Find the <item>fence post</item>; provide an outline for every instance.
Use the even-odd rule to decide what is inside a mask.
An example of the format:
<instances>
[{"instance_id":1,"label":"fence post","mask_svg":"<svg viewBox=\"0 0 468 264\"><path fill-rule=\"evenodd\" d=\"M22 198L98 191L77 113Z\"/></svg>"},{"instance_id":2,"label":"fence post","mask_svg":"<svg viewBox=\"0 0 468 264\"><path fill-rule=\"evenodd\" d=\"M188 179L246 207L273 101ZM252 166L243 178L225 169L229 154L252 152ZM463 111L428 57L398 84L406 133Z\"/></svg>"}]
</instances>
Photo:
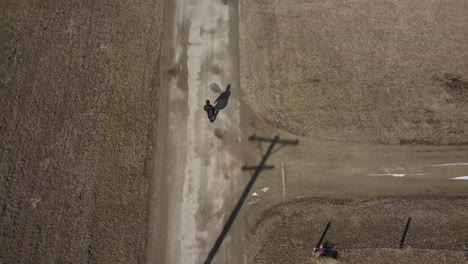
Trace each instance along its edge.
<instances>
[{"instance_id":1,"label":"fence post","mask_svg":"<svg viewBox=\"0 0 468 264\"><path fill-rule=\"evenodd\" d=\"M402 249L404 246L405 239L408 231L411 220L411 217L409 217L404 231L403 236L401 240L399 248Z\"/></svg>"}]
</instances>

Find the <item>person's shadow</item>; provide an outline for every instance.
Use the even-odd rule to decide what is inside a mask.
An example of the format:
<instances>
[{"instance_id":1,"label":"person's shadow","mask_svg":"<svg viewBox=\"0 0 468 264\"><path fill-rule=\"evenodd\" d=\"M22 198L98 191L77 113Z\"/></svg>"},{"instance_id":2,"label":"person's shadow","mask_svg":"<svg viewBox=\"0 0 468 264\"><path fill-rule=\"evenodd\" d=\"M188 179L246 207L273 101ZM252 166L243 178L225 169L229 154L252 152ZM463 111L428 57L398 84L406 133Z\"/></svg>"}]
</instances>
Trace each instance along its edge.
<instances>
[{"instance_id":1,"label":"person's shadow","mask_svg":"<svg viewBox=\"0 0 468 264\"><path fill-rule=\"evenodd\" d=\"M227 105L231 94L230 89L231 85L229 83L225 91L221 93L217 99L215 101L215 108L216 114L219 113L220 110L224 109Z\"/></svg>"}]
</instances>

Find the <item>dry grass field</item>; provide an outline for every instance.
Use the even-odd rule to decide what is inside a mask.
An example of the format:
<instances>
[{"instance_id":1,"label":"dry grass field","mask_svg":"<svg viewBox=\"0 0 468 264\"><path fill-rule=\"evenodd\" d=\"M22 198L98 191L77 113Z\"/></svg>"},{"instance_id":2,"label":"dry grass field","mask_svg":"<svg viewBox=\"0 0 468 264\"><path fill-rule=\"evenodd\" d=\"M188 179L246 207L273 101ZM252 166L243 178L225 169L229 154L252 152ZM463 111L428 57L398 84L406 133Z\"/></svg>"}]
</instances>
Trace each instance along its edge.
<instances>
[{"instance_id":1,"label":"dry grass field","mask_svg":"<svg viewBox=\"0 0 468 264\"><path fill-rule=\"evenodd\" d=\"M275 1L254 0L241 2L240 29L241 82L246 101L257 114L283 129L295 134L336 141L367 142L389 144L464 144L468 143L468 34L468 2L463 0L452 0L444 2L428 0L417 1L409 0L398 1L394 0L374 1L368 0L346 1L297 0Z\"/></svg>"},{"instance_id":2,"label":"dry grass field","mask_svg":"<svg viewBox=\"0 0 468 264\"><path fill-rule=\"evenodd\" d=\"M162 1L141 1L137 2L117 1L3 1L0 13L0 161L0 263L142 263L146 237L151 170L152 141L157 110L158 82L158 60L163 8Z\"/></svg>"}]
</instances>

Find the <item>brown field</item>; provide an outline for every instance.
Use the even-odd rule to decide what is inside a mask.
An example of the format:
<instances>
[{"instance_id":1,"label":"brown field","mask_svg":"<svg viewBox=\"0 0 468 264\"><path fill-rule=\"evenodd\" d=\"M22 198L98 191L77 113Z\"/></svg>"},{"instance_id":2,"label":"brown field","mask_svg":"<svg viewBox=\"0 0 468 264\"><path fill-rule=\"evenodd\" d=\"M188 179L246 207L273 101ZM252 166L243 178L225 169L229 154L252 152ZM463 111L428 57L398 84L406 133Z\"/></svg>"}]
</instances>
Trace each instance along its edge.
<instances>
[{"instance_id":1,"label":"brown field","mask_svg":"<svg viewBox=\"0 0 468 264\"><path fill-rule=\"evenodd\" d=\"M152 144L158 101L158 60L163 8L162 1L141 1L137 3L122 1L3 1L0 13L0 113L0 263L142 263L146 237L152 158Z\"/></svg>"},{"instance_id":2,"label":"brown field","mask_svg":"<svg viewBox=\"0 0 468 264\"><path fill-rule=\"evenodd\" d=\"M452 0L444 3L430 0L379 1L363 0L352 1L336 0L329 1L307 0L267 1L258 0L241 2L240 52L241 58L241 82L246 101L255 113L281 128L292 133L326 140L381 143L386 144L433 144L438 145L468 143L468 44L468 23L465 19L468 15L468 2L461 0Z\"/></svg>"}]
</instances>

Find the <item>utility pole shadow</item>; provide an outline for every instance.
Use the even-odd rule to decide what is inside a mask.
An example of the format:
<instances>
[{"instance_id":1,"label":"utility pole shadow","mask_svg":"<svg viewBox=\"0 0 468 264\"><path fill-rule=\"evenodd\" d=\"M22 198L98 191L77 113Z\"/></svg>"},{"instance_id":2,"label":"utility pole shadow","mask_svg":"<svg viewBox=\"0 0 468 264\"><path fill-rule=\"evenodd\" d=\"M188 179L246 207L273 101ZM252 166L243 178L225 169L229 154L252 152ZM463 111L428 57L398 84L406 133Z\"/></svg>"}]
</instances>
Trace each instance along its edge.
<instances>
[{"instance_id":1,"label":"utility pole shadow","mask_svg":"<svg viewBox=\"0 0 468 264\"><path fill-rule=\"evenodd\" d=\"M297 145L299 140L281 140L278 135L272 139L268 138L258 137L255 134L248 138L250 141L269 142L270 144L269 148L263 156L258 166L254 167L248 167L244 166L242 170L250 170L255 169L255 170L250 179L238 201L221 232L212 248L209 253L204 263L206 264L210 264L213 260L217 252L230 229L242 206L254 184L258 176L263 169L270 169L274 166L265 166L266 161L271 154L276 144L281 144L281 146L288 145Z\"/></svg>"}]
</instances>

